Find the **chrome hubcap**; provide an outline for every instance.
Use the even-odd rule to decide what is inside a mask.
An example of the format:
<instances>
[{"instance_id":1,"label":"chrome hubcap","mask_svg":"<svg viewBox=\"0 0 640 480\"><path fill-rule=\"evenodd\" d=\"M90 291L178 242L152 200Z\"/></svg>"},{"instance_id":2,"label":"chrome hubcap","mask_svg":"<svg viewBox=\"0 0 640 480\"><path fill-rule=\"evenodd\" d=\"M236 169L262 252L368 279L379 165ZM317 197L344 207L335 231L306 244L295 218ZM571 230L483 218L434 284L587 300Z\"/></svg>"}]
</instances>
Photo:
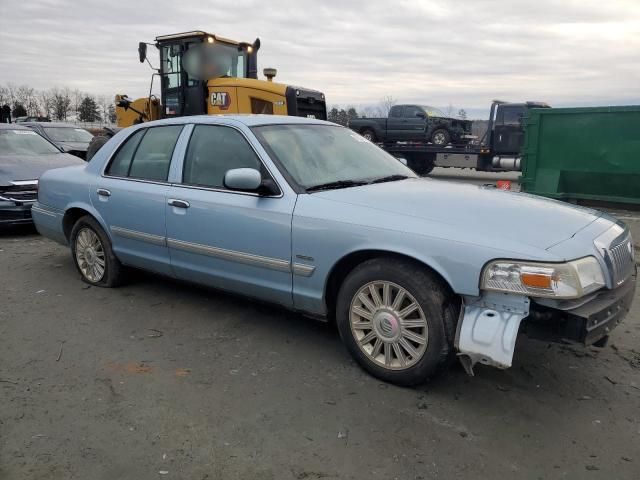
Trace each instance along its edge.
<instances>
[{"instance_id":1,"label":"chrome hubcap","mask_svg":"<svg viewBox=\"0 0 640 480\"><path fill-rule=\"evenodd\" d=\"M351 331L361 351L371 360L378 365L391 370L402 370L410 367L422 358L426 350L428 342L428 326L423 310L413 296L404 288L394 283L385 281L375 281L367 284L358 290L351 303L350 310Z\"/></svg>"},{"instance_id":2,"label":"chrome hubcap","mask_svg":"<svg viewBox=\"0 0 640 480\"><path fill-rule=\"evenodd\" d=\"M437 133L434 137L434 143L439 144L443 144L445 140L445 135L442 133Z\"/></svg>"},{"instance_id":3,"label":"chrome hubcap","mask_svg":"<svg viewBox=\"0 0 640 480\"><path fill-rule=\"evenodd\" d=\"M95 232L88 228L82 228L76 237L75 246L75 254L77 263L83 276L92 282L98 282L103 278L105 271L105 253L101 241Z\"/></svg>"},{"instance_id":4,"label":"chrome hubcap","mask_svg":"<svg viewBox=\"0 0 640 480\"><path fill-rule=\"evenodd\" d=\"M370 141L373 139L373 135L369 132L365 132L363 135L364 138Z\"/></svg>"}]
</instances>

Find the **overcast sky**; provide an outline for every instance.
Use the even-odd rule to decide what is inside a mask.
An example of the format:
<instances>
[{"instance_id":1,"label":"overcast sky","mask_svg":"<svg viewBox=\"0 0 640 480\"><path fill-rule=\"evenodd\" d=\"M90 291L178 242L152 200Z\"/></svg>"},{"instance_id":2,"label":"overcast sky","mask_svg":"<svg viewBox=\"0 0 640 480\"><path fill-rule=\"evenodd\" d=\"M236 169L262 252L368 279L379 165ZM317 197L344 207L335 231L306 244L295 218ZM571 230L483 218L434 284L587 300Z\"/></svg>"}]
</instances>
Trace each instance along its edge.
<instances>
[{"instance_id":1,"label":"overcast sky","mask_svg":"<svg viewBox=\"0 0 640 480\"><path fill-rule=\"evenodd\" d=\"M152 41L158 35L199 29L249 43L260 36L259 71L266 67L277 67L279 81L324 91L330 105L372 105L388 94L402 102L417 102L443 107L465 108L475 116L484 116L491 98L516 101L541 100L557 105L640 104L640 0L468 0L464 1L422 0L391 1L359 0L226 0L173 1L165 0L0 0L0 84L10 82L42 88L68 86L96 94L126 93L134 97L146 95L151 73L148 65L137 63L137 41ZM152 48L150 56L157 67L157 52Z\"/></svg>"}]
</instances>

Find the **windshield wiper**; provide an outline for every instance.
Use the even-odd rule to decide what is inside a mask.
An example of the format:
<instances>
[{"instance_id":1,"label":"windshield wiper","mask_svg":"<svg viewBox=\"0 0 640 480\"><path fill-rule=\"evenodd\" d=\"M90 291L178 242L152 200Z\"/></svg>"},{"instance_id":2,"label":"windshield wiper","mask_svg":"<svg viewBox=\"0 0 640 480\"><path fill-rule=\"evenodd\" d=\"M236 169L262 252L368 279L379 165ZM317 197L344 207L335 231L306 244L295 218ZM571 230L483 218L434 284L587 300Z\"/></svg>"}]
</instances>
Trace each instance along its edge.
<instances>
[{"instance_id":1,"label":"windshield wiper","mask_svg":"<svg viewBox=\"0 0 640 480\"><path fill-rule=\"evenodd\" d=\"M395 175L391 175L384 177L379 178L372 181L369 183L381 183L394 181L407 179L411 178L406 175L398 174L393 174Z\"/></svg>"},{"instance_id":2,"label":"windshield wiper","mask_svg":"<svg viewBox=\"0 0 640 480\"><path fill-rule=\"evenodd\" d=\"M306 188L307 193L308 192L326 190L345 188L364 185L370 183L365 181L343 180L338 181L330 182L316 185Z\"/></svg>"}]
</instances>

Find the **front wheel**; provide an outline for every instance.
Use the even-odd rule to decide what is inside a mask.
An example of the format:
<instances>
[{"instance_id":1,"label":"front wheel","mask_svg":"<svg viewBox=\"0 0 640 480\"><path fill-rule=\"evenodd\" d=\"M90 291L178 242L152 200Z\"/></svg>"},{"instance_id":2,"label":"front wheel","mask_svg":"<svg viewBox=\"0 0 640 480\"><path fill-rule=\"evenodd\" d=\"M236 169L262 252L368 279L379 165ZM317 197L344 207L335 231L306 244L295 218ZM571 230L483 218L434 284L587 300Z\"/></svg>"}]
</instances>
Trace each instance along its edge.
<instances>
[{"instance_id":1,"label":"front wheel","mask_svg":"<svg viewBox=\"0 0 640 480\"><path fill-rule=\"evenodd\" d=\"M112 251L110 242L108 237L97 221L92 216L83 216L75 224L71 233L70 240L73 259L76 266L84 281L92 285L104 287L112 287L121 283L123 272L123 267Z\"/></svg>"},{"instance_id":2,"label":"front wheel","mask_svg":"<svg viewBox=\"0 0 640 480\"><path fill-rule=\"evenodd\" d=\"M431 138L431 142L435 145L442 146L446 145L450 143L450 136L449 132L445 129L440 129L433 131Z\"/></svg>"},{"instance_id":3,"label":"front wheel","mask_svg":"<svg viewBox=\"0 0 640 480\"><path fill-rule=\"evenodd\" d=\"M451 358L457 313L456 302L451 301L446 289L436 277L426 269L410 261L384 258L367 261L355 268L344 281L338 296L336 316L341 338L354 358L365 370L384 381L405 386L423 383Z\"/></svg>"}]
</instances>

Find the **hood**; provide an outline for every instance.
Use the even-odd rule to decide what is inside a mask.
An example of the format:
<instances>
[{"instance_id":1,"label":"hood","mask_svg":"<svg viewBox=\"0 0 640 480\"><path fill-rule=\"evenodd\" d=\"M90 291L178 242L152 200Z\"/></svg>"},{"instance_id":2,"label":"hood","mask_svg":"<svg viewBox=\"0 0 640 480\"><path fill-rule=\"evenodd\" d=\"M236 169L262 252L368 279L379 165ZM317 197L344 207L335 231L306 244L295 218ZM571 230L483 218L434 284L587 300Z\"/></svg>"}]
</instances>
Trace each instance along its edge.
<instances>
[{"instance_id":1,"label":"hood","mask_svg":"<svg viewBox=\"0 0 640 480\"><path fill-rule=\"evenodd\" d=\"M438 223L463 228L466 235L495 238L496 246L500 246L500 240L504 239L538 248L546 249L569 238L598 218L600 213L591 209L572 206L562 202L532 195L479 186L428 179L410 179L399 181L311 193L326 200L368 208L377 211L381 217L383 213L407 217L406 222L428 221L431 225ZM374 226L384 225L384 219L380 218L380 223ZM438 232L425 232L431 234Z\"/></svg>"},{"instance_id":2,"label":"hood","mask_svg":"<svg viewBox=\"0 0 640 480\"><path fill-rule=\"evenodd\" d=\"M86 164L83 160L75 156L64 153L54 153L43 155L0 155L0 185L8 185L10 181L38 179L44 172L50 169L81 164Z\"/></svg>"}]
</instances>

